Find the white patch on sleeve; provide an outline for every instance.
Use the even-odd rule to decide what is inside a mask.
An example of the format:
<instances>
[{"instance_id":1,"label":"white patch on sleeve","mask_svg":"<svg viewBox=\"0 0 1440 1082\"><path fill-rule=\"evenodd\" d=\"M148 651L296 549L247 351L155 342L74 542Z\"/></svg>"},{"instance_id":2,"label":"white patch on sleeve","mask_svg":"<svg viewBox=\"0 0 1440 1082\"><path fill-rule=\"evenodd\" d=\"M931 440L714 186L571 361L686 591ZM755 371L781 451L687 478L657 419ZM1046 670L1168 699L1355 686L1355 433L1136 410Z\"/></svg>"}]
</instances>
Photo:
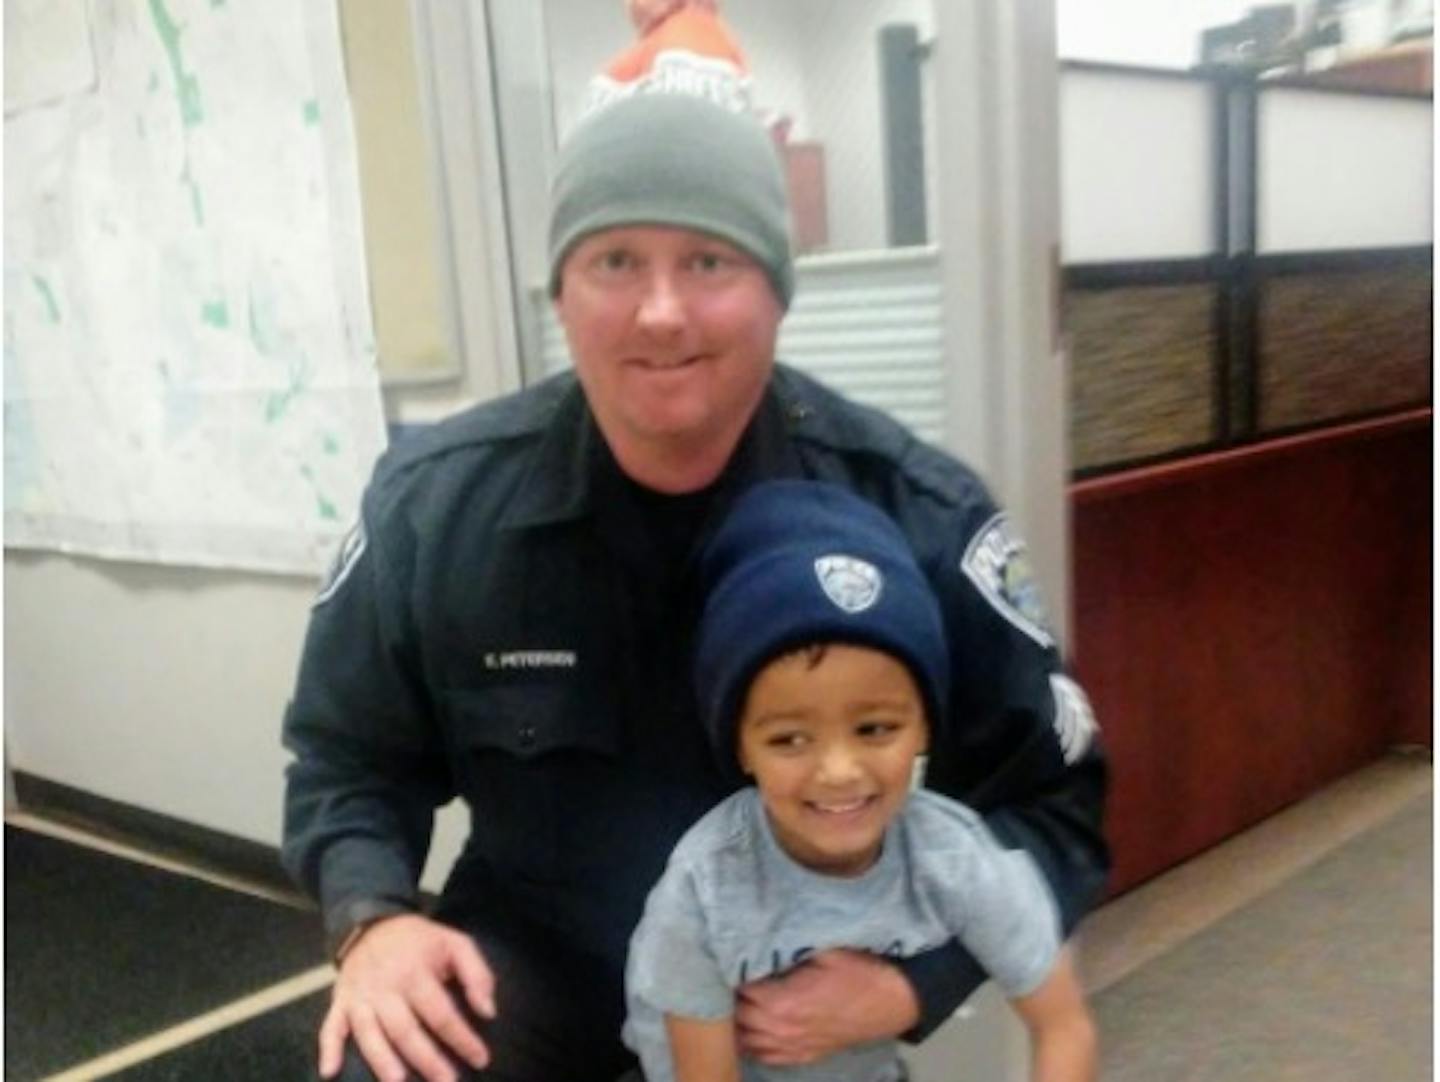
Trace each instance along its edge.
<instances>
[{"instance_id":1,"label":"white patch on sleeve","mask_svg":"<svg viewBox=\"0 0 1440 1082\"><path fill-rule=\"evenodd\" d=\"M1049 677L1054 699L1054 728L1065 763L1072 764L1079 760L1090 747L1098 730L1098 724L1086 694L1076 682L1062 673L1054 673Z\"/></svg>"},{"instance_id":2,"label":"white patch on sleeve","mask_svg":"<svg viewBox=\"0 0 1440 1082\"><path fill-rule=\"evenodd\" d=\"M363 521L357 521L342 539L338 549L326 573L312 607L317 607L325 603L337 593L359 562L368 545Z\"/></svg>"},{"instance_id":3,"label":"white patch on sleeve","mask_svg":"<svg viewBox=\"0 0 1440 1082\"><path fill-rule=\"evenodd\" d=\"M1045 648L1054 647L1054 641L1025 544L1014 531L1006 515L1000 512L990 519L971 540L960 562L960 568L1001 616Z\"/></svg>"}]
</instances>

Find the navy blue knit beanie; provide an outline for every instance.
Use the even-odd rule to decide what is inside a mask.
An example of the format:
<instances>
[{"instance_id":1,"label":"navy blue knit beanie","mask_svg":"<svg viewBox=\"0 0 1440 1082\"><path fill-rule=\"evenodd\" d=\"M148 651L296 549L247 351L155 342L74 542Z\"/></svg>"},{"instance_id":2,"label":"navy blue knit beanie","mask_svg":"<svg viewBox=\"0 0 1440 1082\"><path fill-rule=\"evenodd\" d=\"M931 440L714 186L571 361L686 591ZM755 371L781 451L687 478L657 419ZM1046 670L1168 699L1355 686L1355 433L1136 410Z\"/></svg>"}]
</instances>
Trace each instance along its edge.
<instances>
[{"instance_id":1,"label":"navy blue knit beanie","mask_svg":"<svg viewBox=\"0 0 1440 1082\"><path fill-rule=\"evenodd\" d=\"M815 481L781 480L762 483L741 495L700 556L700 577L705 599L697 640L694 674L702 719L722 769L738 771L737 727L751 681L763 666L781 654L809 645L839 642L873 647L907 664L921 694L933 736L944 719L948 693L948 654L938 602L897 525L876 507L837 485Z\"/></svg>"}]
</instances>

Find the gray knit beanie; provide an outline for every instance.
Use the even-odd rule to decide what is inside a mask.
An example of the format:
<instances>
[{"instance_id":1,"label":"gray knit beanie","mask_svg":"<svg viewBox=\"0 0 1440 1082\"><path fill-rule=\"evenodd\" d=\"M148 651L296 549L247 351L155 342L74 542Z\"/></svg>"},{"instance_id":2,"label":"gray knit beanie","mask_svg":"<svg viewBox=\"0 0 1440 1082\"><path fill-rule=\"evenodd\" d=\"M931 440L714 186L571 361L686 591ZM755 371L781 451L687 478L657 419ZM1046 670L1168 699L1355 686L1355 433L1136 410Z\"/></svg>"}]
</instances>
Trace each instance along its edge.
<instances>
[{"instance_id":1,"label":"gray knit beanie","mask_svg":"<svg viewBox=\"0 0 1440 1082\"><path fill-rule=\"evenodd\" d=\"M755 258L764 270L782 307L788 309L794 286L786 183L773 141L757 119L695 96L675 93L652 93L633 96L609 105L582 122L561 148L551 195L549 242L551 296L559 295L562 264L572 248L591 233L619 226L658 225L691 229L721 238Z\"/></svg>"}]
</instances>

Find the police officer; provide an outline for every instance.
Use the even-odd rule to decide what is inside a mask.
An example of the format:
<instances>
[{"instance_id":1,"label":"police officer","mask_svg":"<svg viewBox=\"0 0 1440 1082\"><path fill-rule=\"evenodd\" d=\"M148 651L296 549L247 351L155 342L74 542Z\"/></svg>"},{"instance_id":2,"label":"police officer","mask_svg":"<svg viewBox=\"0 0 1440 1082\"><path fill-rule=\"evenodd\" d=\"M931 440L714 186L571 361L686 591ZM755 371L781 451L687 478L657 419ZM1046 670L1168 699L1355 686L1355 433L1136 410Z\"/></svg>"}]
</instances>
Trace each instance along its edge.
<instances>
[{"instance_id":1,"label":"police officer","mask_svg":"<svg viewBox=\"0 0 1440 1082\"><path fill-rule=\"evenodd\" d=\"M462 413L389 450L364 495L361 518L314 606L284 737L289 750L284 857L294 877L319 902L340 972L319 1039L325 1077L452 1080L483 1066L485 1079L609 1081L633 1066L619 1041L626 940L675 840L729 788L708 756L688 677L697 603L690 559L738 492L764 477L816 477L845 485L885 509L902 527L943 603L952 653L952 736L932 751L927 784L976 806L1005 844L1029 851L1047 877L1067 933L1098 895L1109 860L1100 829L1106 770L1084 694L1064 674L1025 564L1024 547L973 473L877 412L857 406L774 360L775 336L794 289L784 180L769 138L756 121L695 98L655 94L619 102L586 121L562 148L551 202L551 292L576 371ZM736 1019L745 1053L768 1063L801 1063L879 1036L928 1034L985 978L972 958L954 943L899 963L841 951L823 955L784 978L740 988ZM436 807L459 794L471 808L471 834L432 911L422 914L417 887Z\"/></svg>"}]
</instances>

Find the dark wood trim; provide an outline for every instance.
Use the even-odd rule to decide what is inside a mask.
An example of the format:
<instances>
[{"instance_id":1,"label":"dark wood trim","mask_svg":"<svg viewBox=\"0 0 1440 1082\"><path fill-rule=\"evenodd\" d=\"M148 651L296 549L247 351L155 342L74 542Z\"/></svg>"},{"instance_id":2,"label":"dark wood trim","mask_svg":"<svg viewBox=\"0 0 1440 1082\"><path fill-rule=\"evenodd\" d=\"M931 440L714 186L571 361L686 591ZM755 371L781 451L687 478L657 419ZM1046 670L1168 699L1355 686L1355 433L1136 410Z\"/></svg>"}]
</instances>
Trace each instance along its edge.
<instances>
[{"instance_id":1,"label":"dark wood trim","mask_svg":"<svg viewBox=\"0 0 1440 1082\"><path fill-rule=\"evenodd\" d=\"M1202 83L1212 83L1217 81L1218 75L1208 70L1172 68L1158 66L1134 65L1112 62L1071 59L1061 59L1060 66L1062 73L1068 71L1080 73L1131 76Z\"/></svg>"},{"instance_id":2,"label":"dark wood trim","mask_svg":"<svg viewBox=\"0 0 1440 1082\"><path fill-rule=\"evenodd\" d=\"M1415 245L1356 249L1317 250L1264 253L1256 255L1257 270L1261 277L1406 268L1433 269L1433 245Z\"/></svg>"},{"instance_id":3,"label":"dark wood trim","mask_svg":"<svg viewBox=\"0 0 1440 1082\"><path fill-rule=\"evenodd\" d=\"M1071 471L1070 484L1078 484L1114 476L1129 471L1145 469L1187 461L1197 456L1224 450L1231 445L1218 438L1169 449L1152 454L1120 459Z\"/></svg>"},{"instance_id":4,"label":"dark wood trim","mask_svg":"<svg viewBox=\"0 0 1440 1082\"><path fill-rule=\"evenodd\" d=\"M200 869L240 879L289 895L297 906L313 907L296 889L281 865L277 848L116 801L21 771L13 772L18 807L23 812L86 831L115 842L190 864Z\"/></svg>"},{"instance_id":5,"label":"dark wood trim","mask_svg":"<svg viewBox=\"0 0 1440 1082\"><path fill-rule=\"evenodd\" d=\"M1240 168L1233 173L1242 187L1236 199L1242 211L1241 235L1232 246L1232 280L1236 301L1232 340L1236 348L1230 358L1230 436L1231 441L1253 439L1257 431L1260 406L1259 359L1261 355L1258 282L1254 263L1259 241L1260 138L1258 97L1255 81L1248 80L1236 88L1241 113L1237 126L1241 147Z\"/></svg>"},{"instance_id":6,"label":"dark wood trim","mask_svg":"<svg viewBox=\"0 0 1440 1082\"><path fill-rule=\"evenodd\" d=\"M1195 284L1215 281L1225 273L1225 260L1219 254L1199 257L1067 264L1061 269L1065 289L1086 289L1093 290L1153 286Z\"/></svg>"},{"instance_id":7,"label":"dark wood trim","mask_svg":"<svg viewBox=\"0 0 1440 1082\"><path fill-rule=\"evenodd\" d=\"M1232 271L1232 260L1221 254L1165 259L1125 260L1066 264L1061 268L1065 289L1106 289L1142 286L1195 284L1223 279ZM1432 244L1386 247L1253 253L1254 268L1259 277L1405 268L1433 269L1434 252ZM1230 240L1226 207L1217 206L1217 252L1224 252ZM391 426L403 434L415 425ZM1228 159L1217 166L1217 174L1228 166Z\"/></svg>"},{"instance_id":8,"label":"dark wood trim","mask_svg":"<svg viewBox=\"0 0 1440 1082\"><path fill-rule=\"evenodd\" d=\"M1237 85L1237 92L1241 105L1240 114L1236 124L1242 155L1238 169L1233 175L1241 179L1241 189L1236 197L1242 212L1242 236L1236 238L1232 253L1242 251L1252 256L1258 251L1260 238L1259 195L1261 184L1259 151L1261 144L1261 137L1257 89L1253 80Z\"/></svg>"},{"instance_id":9,"label":"dark wood trim","mask_svg":"<svg viewBox=\"0 0 1440 1082\"><path fill-rule=\"evenodd\" d=\"M1334 429L1368 424L1408 416L1418 411L1429 411L1432 407L1429 400L1414 402L1378 411L1342 415L1322 421L1264 430L1254 439L1239 443L1217 439L1167 450L1156 454L1117 460L1072 471L1070 481L1072 485L1095 483L1127 475L1133 472L1172 467L1195 461L1201 457L1229 451L1251 449L1284 439L1321 434Z\"/></svg>"},{"instance_id":10,"label":"dark wood trim","mask_svg":"<svg viewBox=\"0 0 1440 1082\"><path fill-rule=\"evenodd\" d=\"M1432 102L1433 94L1427 91L1314 83L1305 75L1257 76L1254 72L1218 66L1180 68L1073 59L1062 59L1059 65L1062 72L1088 73L1224 85L1250 84L1259 90L1273 89L1303 91L1357 97L1375 97Z\"/></svg>"},{"instance_id":11,"label":"dark wood trim","mask_svg":"<svg viewBox=\"0 0 1440 1082\"><path fill-rule=\"evenodd\" d=\"M1306 75L1291 75L1257 80L1256 85L1261 91L1271 89L1290 90L1357 97L1379 97L1431 103L1433 99L1432 93L1424 90L1405 90L1390 88L1338 85L1309 82Z\"/></svg>"},{"instance_id":12,"label":"dark wood trim","mask_svg":"<svg viewBox=\"0 0 1440 1082\"><path fill-rule=\"evenodd\" d=\"M1432 406L1424 406L1401 412L1264 439L1244 446L1200 453L1186 453L1183 458L1072 483L1069 489L1071 500L1078 505L1186 482L1196 476L1248 464L1258 459L1305 452L1324 446L1383 436L1432 424Z\"/></svg>"},{"instance_id":13,"label":"dark wood trim","mask_svg":"<svg viewBox=\"0 0 1440 1082\"><path fill-rule=\"evenodd\" d=\"M1235 332L1230 303L1229 260L1234 241L1231 228L1232 184L1231 91L1228 82L1216 81L1213 92L1213 148L1212 179L1214 200L1212 225L1220 267L1216 277L1222 281L1213 302L1212 391L1211 436L1223 444L1232 440L1230 374L1233 363L1232 338Z\"/></svg>"},{"instance_id":14,"label":"dark wood trim","mask_svg":"<svg viewBox=\"0 0 1440 1082\"><path fill-rule=\"evenodd\" d=\"M1137 78L1189 82L1206 82L1223 86L1250 85L1261 91L1309 91L1318 94L1345 94L1353 98L1397 98L1403 101L1434 102L1434 95L1429 91L1406 91L1385 86L1349 86L1312 82L1309 75L1261 75L1241 69L1214 65L1189 68L1169 68L1141 63L1118 63L1107 61L1060 61L1060 72L1091 73L1095 75L1129 75Z\"/></svg>"},{"instance_id":15,"label":"dark wood trim","mask_svg":"<svg viewBox=\"0 0 1440 1082\"><path fill-rule=\"evenodd\" d=\"M1324 420L1267 428L1258 434L1258 438L1268 441L1285 440L1298 437L1307 437L1337 428L1359 428L1432 410L1432 402L1427 398L1378 410L1362 411L1339 415Z\"/></svg>"},{"instance_id":16,"label":"dark wood trim","mask_svg":"<svg viewBox=\"0 0 1440 1082\"><path fill-rule=\"evenodd\" d=\"M1236 257L1232 291L1229 381L1229 427L1227 435L1229 442L1253 440L1257 434L1259 410L1259 359L1261 355L1258 282L1253 256L1247 253Z\"/></svg>"}]
</instances>

